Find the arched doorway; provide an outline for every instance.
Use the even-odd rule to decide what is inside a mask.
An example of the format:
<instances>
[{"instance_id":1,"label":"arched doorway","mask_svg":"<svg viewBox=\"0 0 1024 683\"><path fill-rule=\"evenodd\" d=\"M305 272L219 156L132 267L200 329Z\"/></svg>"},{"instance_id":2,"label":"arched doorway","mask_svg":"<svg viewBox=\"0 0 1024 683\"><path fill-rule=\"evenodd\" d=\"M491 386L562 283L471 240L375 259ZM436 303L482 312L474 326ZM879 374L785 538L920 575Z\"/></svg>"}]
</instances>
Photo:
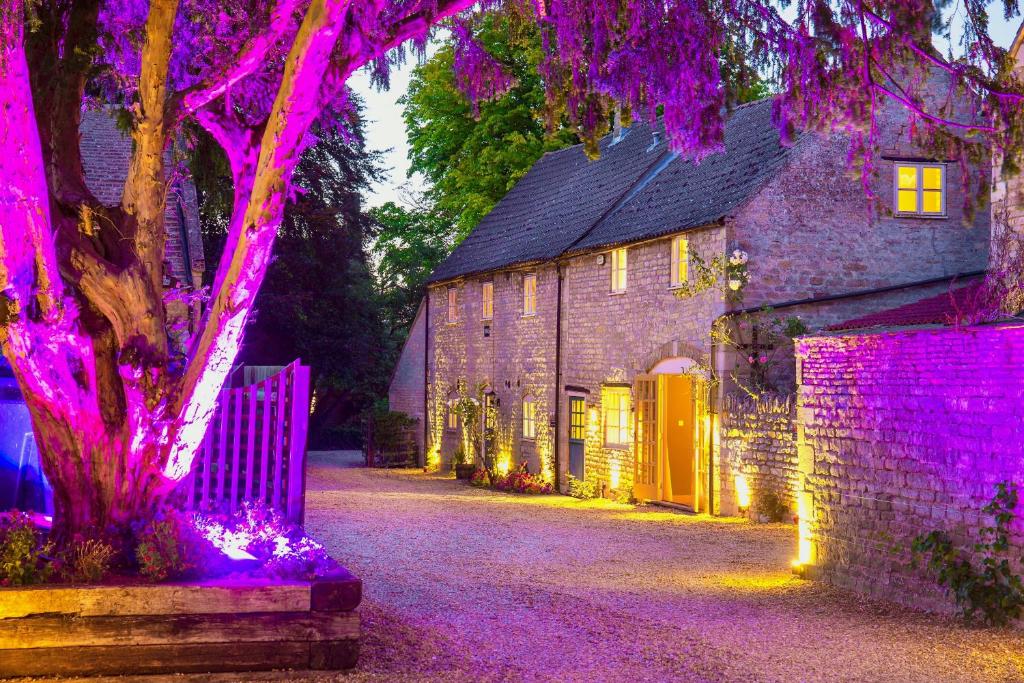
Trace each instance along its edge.
<instances>
[{"instance_id":1,"label":"arched doorway","mask_svg":"<svg viewBox=\"0 0 1024 683\"><path fill-rule=\"evenodd\" d=\"M706 509L707 462L704 453L706 422L703 418L706 411L704 396L705 380L697 362L692 357L672 356L658 360L647 373L636 378L634 387L635 407L635 451L634 494L638 499L674 503L698 511Z\"/></svg>"}]
</instances>

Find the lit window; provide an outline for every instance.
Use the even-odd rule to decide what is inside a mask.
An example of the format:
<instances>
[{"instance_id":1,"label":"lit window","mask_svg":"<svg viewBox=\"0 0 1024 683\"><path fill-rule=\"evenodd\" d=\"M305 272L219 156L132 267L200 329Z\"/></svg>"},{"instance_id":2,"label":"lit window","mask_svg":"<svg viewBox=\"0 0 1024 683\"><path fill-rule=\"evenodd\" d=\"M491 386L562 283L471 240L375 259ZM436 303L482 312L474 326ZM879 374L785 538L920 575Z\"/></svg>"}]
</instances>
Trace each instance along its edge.
<instances>
[{"instance_id":1,"label":"lit window","mask_svg":"<svg viewBox=\"0 0 1024 683\"><path fill-rule=\"evenodd\" d=\"M448 288L447 293L447 321L450 323L454 323L458 321L458 313L457 288L453 286Z\"/></svg>"},{"instance_id":2,"label":"lit window","mask_svg":"<svg viewBox=\"0 0 1024 683\"><path fill-rule=\"evenodd\" d=\"M448 430L456 430L458 426L458 415L455 409L456 404L456 400L453 399L448 401L447 405L446 426Z\"/></svg>"},{"instance_id":3,"label":"lit window","mask_svg":"<svg viewBox=\"0 0 1024 683\"><path fill-rule=\"evenodd\" d=\"M528 439L535 439L536 435L536 404L532 398L526 397L523 401L523 438Z\"/></svg>"},{"instance_id":4,"label":"lit window","mask_svg":"<svg viewBox=\"0 0 1024 683\"><path fill-rule=\"evenodd\" d=\"M531 316L536 314L537 302L537 278L536 274L528 274L523 276L523 316Z\"/></svg>"},{"instance_id":5,"label":"lit window","mask_svg":"<svg viewBox=\"0 0 1024 683\"><path fill-rule=\"evenodd\" d=\"M684 237L677 237L672 240L671 247L671 286L676 287L685 284L688 280L688 240Z\"/></svg>"},{"instance_id":6,"label":"lit window","mask_svg":"<svg viewBox=\"0 0 1024 683\"><path fill-rule=\"evenodd\" d=\"M895 165L895 188L897 213L904 215L926 215L941 216L945 214L945 166L941 164L929 164L900 162Z\"/></svg>"},{"instance_id":7,"label":"lit window","mask_svg":"<svg viewBox=\"0 0 1024 683\"><path fill-rule=\"evenodd\" d=\"M491 320L493 316L493 282L485 282L482 286L482 320Z\"/></svg>"},{"instance_id":8,"label":"lit window","mask_svg":"<svg viewBox=\"0 0 1024 683\"><path fill-rule=\"evenodd\" d=\"M605 429L605 444L619 446L628 445L629 439L629 414L630 398L629 389L624 387L616 387L612 388L605 388L602 395Z\"/></svg>"},{"instance_id":9,"label":"lit window","mask_svg":"<svg viewBox=\"0 0 1024 683\"><path fill-rule=\"evenodd\" d=\"M615 249L611 253L611 292L624 292L627 287L627 252L626 248Z\"/></svg>"}]
</instances>

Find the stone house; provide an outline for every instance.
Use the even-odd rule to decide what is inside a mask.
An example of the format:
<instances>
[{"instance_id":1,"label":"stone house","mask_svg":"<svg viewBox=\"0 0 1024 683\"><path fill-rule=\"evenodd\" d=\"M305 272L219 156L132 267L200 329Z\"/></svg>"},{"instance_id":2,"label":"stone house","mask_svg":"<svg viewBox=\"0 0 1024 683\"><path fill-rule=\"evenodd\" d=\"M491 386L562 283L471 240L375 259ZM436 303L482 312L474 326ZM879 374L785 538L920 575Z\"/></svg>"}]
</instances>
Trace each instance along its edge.
<instances>
[{"instance_id":1,"label":"stone house","mask_svg":"<svg viewBox=\"0 0 1024 683\"><path fill-rule=\"evenodd\" d=\"M729 515L740 505L723 447L721 413L759 351L756 338L746 347L717 342L710 333L717 322L769 306L780 315L797 315L812 329L945 292L953 279L977 276L985 269L989 247L989 211L964 212L970 188L954 163L928 157L910 144L905 113L893 106L878 117L882 141L871 186L879 205L871 205L859 179L848 172L848 136L806 132L788 147L780 143L768 100L737 107L726 122L724 150L695 164L670 151L659 128L640 124L604 137L599 160L589 161L579 146L545 154L435 272L391 386L392 407L422 418L426 465L444 466L462 445L461 425L450 407L459 396L473 396L493 407L496 419L481 447L495 450L506 467L524 462L566 490L569 477L593 480L604 495L627 495ZM747 254L742 303L700 283L737 249ZM792 351L783 353L774 371L779 383L792 383Z\"/></svg>"}]
</instances>

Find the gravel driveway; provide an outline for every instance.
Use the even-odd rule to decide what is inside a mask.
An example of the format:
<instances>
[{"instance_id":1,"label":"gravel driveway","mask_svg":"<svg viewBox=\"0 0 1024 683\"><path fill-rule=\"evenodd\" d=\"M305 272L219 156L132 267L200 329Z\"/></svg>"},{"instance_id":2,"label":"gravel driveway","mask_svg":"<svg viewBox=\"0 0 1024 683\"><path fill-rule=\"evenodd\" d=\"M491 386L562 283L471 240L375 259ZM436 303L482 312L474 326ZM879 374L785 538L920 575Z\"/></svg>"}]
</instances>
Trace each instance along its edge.
<instances>
[{"instance_id":1,"label":"gravel driveway","mask_svg":"<svg viewBox=\"0 0 1024 683\"><path fill-rule=\"evenodd\" d=\"M764 525L556 496L529 497L489 492L418 472L338 467L336 456L314 458L309 471L307 524L311 532L366 582L363 608L365 640L359 673L345 680L768 681L1024 681L1024 632L966 629L946 619L872 602L793 577L788 569L796 539L792 526Z\"/></svg>"}]
</instances>

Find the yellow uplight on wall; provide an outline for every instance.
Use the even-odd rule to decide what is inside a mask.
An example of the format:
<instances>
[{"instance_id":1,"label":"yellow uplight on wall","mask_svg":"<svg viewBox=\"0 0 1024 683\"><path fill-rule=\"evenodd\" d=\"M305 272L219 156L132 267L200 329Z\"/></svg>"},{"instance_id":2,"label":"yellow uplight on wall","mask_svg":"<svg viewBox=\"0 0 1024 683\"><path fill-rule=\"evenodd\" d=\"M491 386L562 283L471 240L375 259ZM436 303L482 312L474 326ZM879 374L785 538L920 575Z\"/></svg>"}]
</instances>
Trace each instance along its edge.
<instances>
[{"instance_id":1,"label":"yellow uplight on wall","mask_svg":"<svg viewBox=\"0 0 1024 683\"><path fill-rule=\"evenodd\" d=\"M610 485L611 489L618 489L620 484L621 468L619 461L617 459L610 462Z\"/></svg>"},{"instance_id":2,"label":"yellow uplight on wall","mask_svg":"<svg viewBox=\"0 0 1024 683\"><path fill-rule=\"evenodd\" d=\"M751 503L751 494L748 482L744 474L738 472L735 476L735 484L738 506L741 510L745 510L749 508Z\"/></svg>"},{"instance_id":3,"label":"yellow uplight on wall","mask_svg":"<svg viewBox=\"0 0 1024 683\"><path fill-rule=\"evenodd\" d=\"M797 497L798 519L798 564L803 565L809 565L815 562L813 541L811 532L812 498L810 493L801 490Z\"/></svg>"}]
</instances>

